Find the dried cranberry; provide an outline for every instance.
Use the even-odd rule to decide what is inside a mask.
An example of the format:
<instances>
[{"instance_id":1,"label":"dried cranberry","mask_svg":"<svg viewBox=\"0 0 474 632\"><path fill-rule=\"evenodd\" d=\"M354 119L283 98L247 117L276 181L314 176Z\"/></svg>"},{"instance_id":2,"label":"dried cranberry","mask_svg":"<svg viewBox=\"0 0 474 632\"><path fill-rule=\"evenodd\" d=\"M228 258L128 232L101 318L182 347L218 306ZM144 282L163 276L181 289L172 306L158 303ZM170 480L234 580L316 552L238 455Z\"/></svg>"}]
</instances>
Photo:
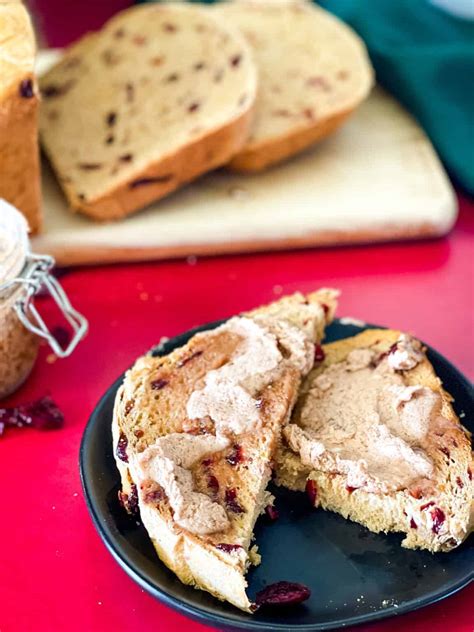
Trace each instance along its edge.
<instances>
[{"instance_id":1,"label":"dried cranberry","mask_svg":"<svg viewBox=\"0 0 474 632\"><path fill-rule=\"evenodd\" d=\"M317 362L323 361L325 358L325 353L321 345L317 343L314 346L314 360Z\"/></svg>"},{"instance_id":2,"label":"dried cranberry","mask_svg":"<svg viewBox=\"0 0 474 632\"><path fill-rule=\"evenodd\" d=\"M463 482L462 481L461 477L457 476L456 481L458 487L462 489L464 486Z\"/></svg>"},{"instance_id":3,"label":"dried cranberry","mask_svg":"<svg viewBox=\"0 0 474 632\"><path fill-rule=\"evenodd\" d=\"M421 488L414 488L416 489L409 490L409 495L416 499L419 499L423 497L423 492Z\"/></svg>"},{"instance_id":4,"label":"dried cranberry","mask_svg":"<svg viewBox=\"0 0 474 632\"><path fill-rule=\"evenodd\" d=\"M316 482L312 479L308 479L306 483L305 490L308 497L313 507L316 506L318 494Z\"/></svg>"},{"instance_id":5,"label":"dried cranberry","mask_svg":"<svg viewBox=\"0 0 474 632\"><path fill-rule=\"evenodd\" d=\"M353 486L347 485L346 484L346 489L350 495L351 494L358 488Z\"/></svg>"},{"instance_id":6,"label":"dried cranberry","mask_svg":"<svg viewBox=\"0 0 474 632\"><path fill-rule=\"evenodd\" d=\"M389 355L395 353L398 347L398 342L394 342L389 349L388 353Z\"/></svg>"},{"instance_id":7,"label":"dried cranberry","mask_svg":"<svg viewBox=\"0 0 474 632\"><path fill-rule=\"evenodd\" d=\"M62 348L66 348L68 346L71 339L71 333L67 329L62 326L58 325L52 329L52 334L58 343Z\"/></svg>"},{"instance_id":8,"label":"dried cranberry","mask_svg":"<svg viewBox=\"0 0 474 632\"><path fill-rule=\"evenodd\" d=\"M23 98L32 98L34 95L33 83L31 79L26 79L22 81L21 81L19 89L20 95Z\"/></svg>"},{"instance_id":9,"label":"dried cranberry","mask_svg":"<svg viewBox=\"0 0 474 632\"><path fill-rule=\"evenodd\" d=\"M223 551L227 553L232 553L230 552L236 551L243 548L242 546L237 544L220 543L216 545L216 549Z\"/></svg>"},{"instance_id":10,"label":"dried cranberry","mask_svg":"<svg viewBox=\"0 0 474 632\"><path fill-rule=\"evenodd\" d=\"M119 158L119 161L122 162L131 162L133 159L133 154L129 153L118 156L120 157Z\"/></svg>"},{"instance_id":11,"label":"dried cranberry","mask_svg":"<svg viewBox=\"0 0 474 632\"><path fill-rule=\"evenodd\" d=\"M129 459L128 458L127 450L128 444L128 440L125 434L121 433L117 444L116 451L116 456L122 461L128 463Z\"/></svg>"},{"instance_id":12,"label":"dried cranberry","mask_svg":"<svg viewBox=\"0 0 474 632\"><path fill-rule=\"evenodd\" d=\"M327 304L323 303L321 303L321 308L322 306L325 315L328 315L329 311L329 306Z\"/></svg>"},{"instance_id":13,"label":"dried cranberry","mask_svg":"<svg viewBox=\"0 0 474 632\"><path fill-rule=\"evenodd\" d=\"M136 485L132 483L130 494L127 494L121 491L118 492L119 501L123 508L130 514L138 514L138 495Z\"/></svg>"},{"instance_id":14,"label":"dried cranberry","mask_svg":"<svg viewBox=\"0 0 474 632\"><path fill-rule=\"evenodd\" d=\"M134 431L134 436L139 439L143 437L145 433L144 432L142 429L138 429Z\"/></svg>"},{"instance_id":15,"label":"dried cranberry","mask_svg":"<svg viewBox=\"0 0 474 632\"><path fill-rule=\"evenodd\" d=\"M217 478L213 475L209 475L207 481L208 487L214 491L216 493L219 489L219 483Z\"/></svg>"},{"instance_id":16,"label":"dried cranberry","mask_svg":"<svg viewBox=\"0 0 474 632\"><path fill-rule=\"evenodd\" d=\"M198 102L192 102L188 107L188 112L192 113L193 112L197 111L199 109L200 105Z\"/></svg>"},{"instance_id":17,"label":"dried cranberry","mask_svg":"<svg viewBox=\"0 0 474 632\"><path fill-rule=\"evenodd\" d=\"M206 467L210 466L213 462L214 461L210 458L209 458L202 460L202 464L205 468Z\"/></svg>"},{"instance_id":18,"label":"dried cranberry","mask_svg":"<svg viewBox=\"0 0 474 632\"><path fill-rule=\"evenodd\" d=\"M108 113L106 117L106 122L107 126L111 127L115 125L117 119L117 115L116 112L112 111Z\"/></svg>"},{"instance_id":19,"label":"dried cranberry","mask_svg":"<svg viewBox=\"0 0 474 632\"><path fill-rule=\"evenodd\" d=\"M302 584L284 581L280 581L270 585L256 594L256 602L257 607L266 606L289 606L298 604L304 602L310 597L311 593L310 589L306 586Z\"/></svg>"},{"instance_id":20,"label":"dried cranberry","mask_svg":"<svg viewBox=\"0 0 474 632\"><path fill-rule=\"evenodd\" d=\"M439 508L437 507L431 510L432 526L432 531L436 534L438 534L441 528L441 526L445 521L445 517L446 519L444 512Z\"/></svg>"},{"instance_id":21,"label":"dried cranberry","mask_svg":"<svg viewBox=\"0 0 474 632\"><path fill-rule=\"evenodd\" d=\"M154 390L160 390L164 388L169 382L168 380L162 378L158 378L150 383L151 388Z\"/></svg>"},{"instance_id":22,"label":"dried cranberry","mask_svg":"<svg viewBox=\"0 0 474 632\"><path fill-rule=\"evenodd\" d=\"M236 67L239 66L241 61L242 57L241 55L235 55L230 59L230 63L232 67Z\"/></svg>"},{"instance_id":23,"label":"dried cranberry","mask_svg":"<svg viewBox=\"0 0 474 632\"><path fill-rule=\"evenodd\" d=\"M100 163L94 163L84 162L82 163L78 163L78 168L85 171L91 171L100 169L103 165Z\"/></svg>"},{"instance_id":24,"label":"dried cranberry","mask_svg":"<svg viewBox=\"0 0 474 632\"><path fill-rule=\"evenodd\" d=\"M417 529L418 528L416 523L414 519L412 518L411 517L410 523L410 527L414 529Z\"/></svg>"},{"instance_id":25,"label":"dried cranberry","mask_svg":"<svg viewBox=\"0 0 474 632\"><path fill-rule=\"evenodd\" d=\"M272 505L267 505L265 508L265 513L269 520L273 521L272 522L276 521L279 517L279 513L277 509Z\"/></svg>"},{"instance_id":26,"label":"dried cranberry","mask_svg":"<svg viewBox=\"0 0 474 632\"><path fill-rule=\"evenodd\" d=\"M128 415L131 411L133 408L135 402L132 398L132 400L129 400L126 404L124 410L125 415Z\"/></svg>"},{"instance_id":27,"label":"dried cranberry","mask_svg":"<svg viewBox=\"0 0 474 632\"><path fill-rule=\"evenodd\" d=\"M230 511L237 514L245 513L245 509L240 505L236 499L237 495L236 489L232 488L233 489L227 489L225 493L225 502L229 510Z\"/></svg>"},{"instance_id":28,"label":"dried cranberry","mask_svg":"<svg viewBox=\"0 0 474 632\"><path fill-rule=\"evenodd\" d=\"M470 468L468 466L467 471L469 480L472 481L472 472Z\"/></svg>"},{"instance_id":29,"label":"dried cranberry","mask_svg":"<svg viewBox=\"0 0 474 632\"><path fill-rule=\"evenodd\" d=\"M422 511L432 506L434 506L435 503L432 501L429 502L421 506L420 509Z\"/></svg>"},{"instance_id":30,"label":"dried cranberry","mask_svg":"<svg viewBox=\"0 0 474 632\"><path fill-rule=\"evenodd\" d=\"M235 466L243 461L243 451L241 446L237 444L236 443L233 447L233 451L226 457L226 460L231 466Z\"/></svg>"},{"instance_id":31,"label":"dried cranberry","mask_svg":"<svg viewBox=\"0 0 474 632\"><path fill-rule=\"evenodd\" d=\"M146 177L135 180L129 183L129 189L133 189L137 188L141 186L153 184L159 184L169 182L173 178L173 174L164 174L166 175L151 177Z\"/></svg>"},{"instance_id":32,"label":"dried cranberry","mask_svg":"<svg viewBox=\"0 0 474 632\"><path fill-rule=\"evenodd\" d=\"M442 447L438 449L441 451L448 459L450 457L450 453L448 449L446 447Z\"/></svg>"},{"instance_id":33,"label":"dried cranberry","mask_svg":"<svg viewBox=\"0 0 474 632\"><path fill-rule=\"evenodd\" d=\"M156 485L144 494L144 502L149 503L157 504L162 501L165 497L164 490L160 486Z\"/></svg>"},{"instance_id":34,"label":"dried cranberry","mask_svg":"<svg viewBox=\"0 0 474 632\"><path fill-rule=\"evenodd\" d=\"M17 407L3 408L0 409L0 435L5 426L14 426L18 427L29 426L42 430L58 429L64 424L64 415L50 396L46 396L37 400Z\"/></svg>"},{"instance_id":35,"label":"dried cranberry","mask_svg":"<svg viewBox=\"0 0 474 632\"><path fill-rule=\"evenodd\" d=\"M177 367L180 368L184 366L197 357L201 356L204 352L202 350L198 350L189 356L185 358L184 358L177 363Z\"/></svg>"}]
</instances>

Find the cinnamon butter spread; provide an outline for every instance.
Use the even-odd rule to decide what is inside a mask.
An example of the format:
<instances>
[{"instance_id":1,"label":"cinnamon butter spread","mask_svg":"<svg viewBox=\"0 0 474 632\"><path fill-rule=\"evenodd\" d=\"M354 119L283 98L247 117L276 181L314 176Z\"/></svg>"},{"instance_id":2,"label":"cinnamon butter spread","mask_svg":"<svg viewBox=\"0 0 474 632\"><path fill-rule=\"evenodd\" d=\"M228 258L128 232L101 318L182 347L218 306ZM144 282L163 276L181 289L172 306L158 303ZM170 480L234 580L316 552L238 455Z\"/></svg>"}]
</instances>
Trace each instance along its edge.
<instances>
[{"instance_id":1,"label":"cinnamon butter spread","mask_svg":"<svg viewBox=\"0 0 474 632\"><path fill-rule=\"evenodd\" d=\"M136 463L131 465L136 469L137 479L141 482L151 479L163 487L174 513L174 519L177 524L194 533L203 535L223 530L229 527L229 522L226 512L223 507L205 494L194 491L193 475L189 469L197 461L209 453L223 450L231 443L224 437L218 437L210 435L195 436L184 433L173 433L160 438L136 458Z\"/></svg>"},{"instance_id":2,"label":"cinnamon butter spread","mask_svg":"<svg viewBox=\"0 0 474 632\"><path fill-rule=\"evenodd\" d=\"M207 373L204 387L191 393L187 406L187 412L190 419L209 417L214 421L217 434L239 434L255 429L261 419L257 394L277 378L284 362L289 363L298 368L301 373L306 374L311 368L314 357L314 347L310 339L298 328L285 321L257 316L253 318L241 317L234 318L220 328L240 336L242 341L233 357L223 366Z\"/></svg>"},{"instance_id":3,"label":"cinnamon butter spread","mask_svg":"<svg viewBox=\"0 0 474 632\"><path fill-rule=\"evenodd\" d=\"M444 421L441 415L441 396L428 388L420 385L406 386L401 370L412 368L424 358L417 342L403 335L387 356L380 358L378 353L370 348L352 350L344 361L331 365L314 379L297 416L297 424L291 424L283 431L289 446L300 455L303 463L323 471L345 474L348 488L364 487L367 492L387 492L408 487L416 481L427 484L433 473L433 464L427 453L431 432Z\"/></svg>"},{"instance_id":4,"label":"cinnamon butter spread","mask_svg":"<svg viewBox=\"0 0 474 632\"><path fill-rule=\"evenodd\" d=\"M206 454L222 450L231 444L229 436L236 435L256 429L260 423L259 392L278 378L284 365L290 364L304 374L310 372L314 359L314 345L304 332L288 322L267 317L235 317L213 332L209 332L210 341L216 331L227 331L237 335L241 339L233 355L226 364L206 374L203 388L193 391L187 403L187 413L190 419L211 418L214 423L216 435L194 435L183 433L176 433L160 438L137 458L138 477L142 482L151 478L163 487L174 513L175 522L189 531L198 534L210 534L228 528L230 523L224 508L205 494L194 491L193 478L189 468Z\"/></svg>"}]
</instances>

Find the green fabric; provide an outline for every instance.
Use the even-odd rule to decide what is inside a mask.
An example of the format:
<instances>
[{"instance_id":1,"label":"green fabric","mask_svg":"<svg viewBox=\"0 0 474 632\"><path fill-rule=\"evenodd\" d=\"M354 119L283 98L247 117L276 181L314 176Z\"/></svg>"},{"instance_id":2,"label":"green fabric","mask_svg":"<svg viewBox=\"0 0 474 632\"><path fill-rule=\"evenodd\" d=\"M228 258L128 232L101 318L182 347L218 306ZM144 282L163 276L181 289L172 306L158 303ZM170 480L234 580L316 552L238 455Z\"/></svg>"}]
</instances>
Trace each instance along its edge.
<instances>
[{"instance_id":1,"label":"green fabric","mask_svg":"<svg viewBox=\"0 0 474 632\"><path fill-rule=\"evenodd\" d=\"M319 4L351 25L366 42L379 81L411 111L427 132L451 176L472 195L474 191L474 22L459 19L431 5L425 0L322 0Z\"/></svg>"},{"instance_id":2,"label":"green fabric","mask_svg":"<svg viewBox=\"0 0 474 632\"><path fill-rule=\"evenodd\" d=\"M401 101L410 110L427 132L451 176L464 188L474 196L474 23L457 18L429 4L427 0L320 0L319 4L351 25L365 41L377 75L377 80Z\"/></svg>"}]
</instances>

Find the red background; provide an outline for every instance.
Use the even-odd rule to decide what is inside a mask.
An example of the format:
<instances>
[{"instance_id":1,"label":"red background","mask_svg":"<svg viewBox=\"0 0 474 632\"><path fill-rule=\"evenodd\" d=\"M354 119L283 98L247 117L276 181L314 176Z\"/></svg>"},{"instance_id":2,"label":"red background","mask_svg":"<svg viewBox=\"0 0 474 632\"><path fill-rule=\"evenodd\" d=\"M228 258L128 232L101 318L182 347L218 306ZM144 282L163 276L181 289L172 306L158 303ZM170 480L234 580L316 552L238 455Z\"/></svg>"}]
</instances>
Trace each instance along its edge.
<instances>
[{"instance_id":1,"label":"red background","mask_svg":"<svg viewBox=\"0 0 474 632\"><path fill-rule=\"evenodd\" d=\"M78 449L83 429L95 404L111 382L141 354L160 339L274 299L280 292L309 291L326 284L342 289L339 313L411 331L439 350L472 379L474 375L473 282L474 204L463 201L458 225L447 238L426 242L200 259L195 264L179 261L71 270L61 280L76 307L87 316L91 324L90 333L70 359L52 362L45 347L29 382L5 404L21 403L50 392L65 413L67 423L61 431L9 430L0 440L0 483L2 494L0 533L0 632L24 631L49 632L53 630L123 632L185 629L194 632L208 628L191 622L154 600L131 581L112 559L93 528L84 503L78 474ZM91 3L56 0L33 0L29 3L41 12L43 33L50 45L64 45L87 29L97 27L112 11L128 0L103 0ZM413 632L473 632L474 626L472 603L474 589L472 585L451 598L415 613L356 629L362 632L398 632L400 625ZM41 306L53 322L56 317L47 300Z\"/></svg>"}]
</instances>

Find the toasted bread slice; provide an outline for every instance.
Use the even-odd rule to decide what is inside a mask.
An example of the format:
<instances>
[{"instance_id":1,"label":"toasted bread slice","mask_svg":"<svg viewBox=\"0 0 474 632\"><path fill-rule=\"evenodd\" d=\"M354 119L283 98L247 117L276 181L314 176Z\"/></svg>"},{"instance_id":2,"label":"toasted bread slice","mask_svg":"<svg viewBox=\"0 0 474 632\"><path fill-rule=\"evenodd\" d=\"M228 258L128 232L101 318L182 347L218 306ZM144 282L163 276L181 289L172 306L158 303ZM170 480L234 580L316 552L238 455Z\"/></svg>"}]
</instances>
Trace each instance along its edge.
<instances>
[{"instance_id":1,"label":"toasted bread slice","mask_svg":"<svg viewBox=\"0 0 474 632\"><path fill-rule=\"evenodd\" d=\"M451 405L451 397L444 389L419 343L397 331L375 329L323 346L325 357L305 379L291 422L283 431L284 441L276 457L277 483L291 489L307 490L318 505L360 523L375 532L400 532L406 535L401 545L408 548L423 548L432 551L447 551L457 546L467 537L472 525L473 467L469 434L461 425Z\"/></svg>"},{"instance_id":2,"label":"toasted bread slice","mask_svg":"<svg viewBox=\"0 0 474 632\"><path fill-rule=\"evenodd\" d=\"M39 93L34 72L36 46L34 33L28 13L20 0L14 0L0 3L0 197L16 207L26 216L31 233L39 232L42 224L38 139L38 119Z\"/></svg>"},{"instance_id":3,"label":"toasted bread slice","mask_svg":"<svg viewBox=\"0 0 474 632\"><path fill-rule=\"evenodd\" d=\"M99 220L108 220L122 217L166 195L205 172L224 164L244 145L252 121L257 78L249 47L239 32L228 27L207 11L191 5L172 3L136 6L115 16L97 33L89 34L68 49L61 60L40 79L43 101L40 116L41 140L72 208Z\"/></svg>"},{"instance_id":4,"label":"toasted bread slice","mask_svg":"<svg viewBox=\"0 0 474 632\"><path fill-rule=\"evenodd\" d=\"M113 422L114 453L122 481L121 500L130 511L138 503L142 520L162 561L184 582L206 591L248 612L253 607L246 593L245 573L250 563L259 557L251 546L254 526L258 516L271 500L266 489L272 471L272 459L280 439L281 428L289 419L303 375L309 371L314 361L314 343L322 339L325 325L332 320L336 304L336 293L328 289L305 296L296 294L231 320L217 329L196 335L184 346L163 357L142 357L128 372L116 398Z\"/></svg>"},{"instance_id":5,"label":"toasted bread slice","mask_svg":"<svg viewBox=\"0 0 474 632\"><path fill-rule=\"evenodd\" d=\"M212 11L227 19L228 23L239 27L251 46L259 72L259 84L254 121L247 144L229 162L230 169L245 172L259 171L291 156L335 131L367 96L373 83L373 72L363 42L349 27L332 15L311 3L298 0L244 0L216 4Z\"/></svg>"}]
</instances>

